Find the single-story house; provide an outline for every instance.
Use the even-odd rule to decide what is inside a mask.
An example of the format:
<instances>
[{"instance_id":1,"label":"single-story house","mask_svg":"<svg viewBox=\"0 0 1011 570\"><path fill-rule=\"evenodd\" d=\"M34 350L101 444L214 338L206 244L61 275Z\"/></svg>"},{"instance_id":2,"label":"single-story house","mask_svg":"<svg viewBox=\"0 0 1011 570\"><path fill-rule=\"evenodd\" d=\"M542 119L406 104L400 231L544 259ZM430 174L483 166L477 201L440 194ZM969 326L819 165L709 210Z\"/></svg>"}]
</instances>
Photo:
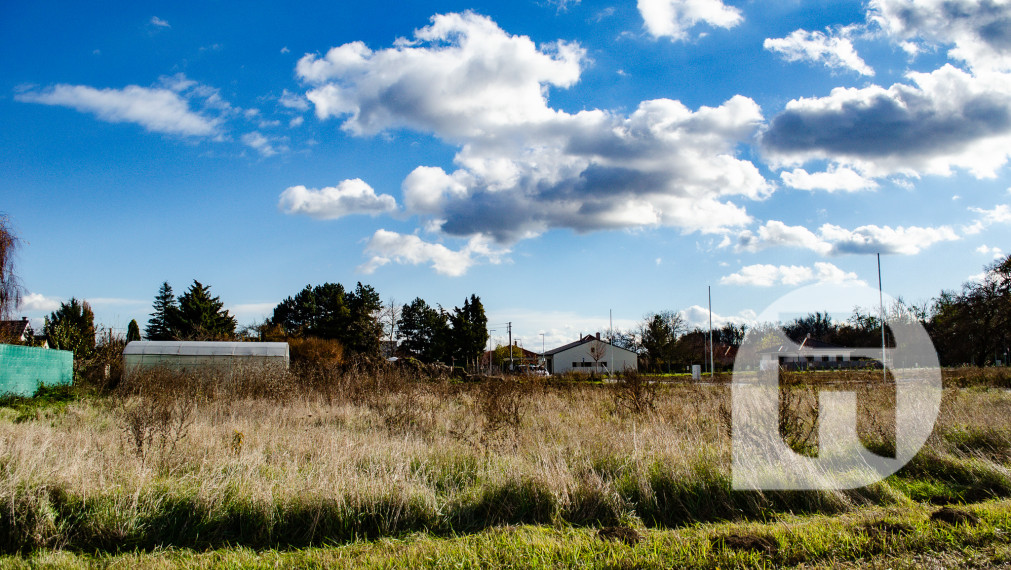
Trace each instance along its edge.
<instances>
[{"instance_id":1,"label":"single-story house","mask_svg":"<svg viewBox=\"0 0 1011 570\"><path fill-rule=\"evenodd\" d=\"M790 369L830 368L848 368L854 363L852 356L855 349L843 347L808 337L799 344L789 343L759 352L761 370L772 370L780 367Z\"/></svg>"},{"instance_id":2,"label":"single-story house","mask_svg":"<svg viewBox=\"0 0 1011 570\"><path fill-rule=\"evenodd\" d=\"M545 356L547 369L550 374L556 374L572 371L588 373L620 372L627 370L638 371L638 356L635 352L619 347L611 345L607 340L601 340L599 332L595 335L587 335L576 341L545 352Z\"/></svg>"}]
</instances>

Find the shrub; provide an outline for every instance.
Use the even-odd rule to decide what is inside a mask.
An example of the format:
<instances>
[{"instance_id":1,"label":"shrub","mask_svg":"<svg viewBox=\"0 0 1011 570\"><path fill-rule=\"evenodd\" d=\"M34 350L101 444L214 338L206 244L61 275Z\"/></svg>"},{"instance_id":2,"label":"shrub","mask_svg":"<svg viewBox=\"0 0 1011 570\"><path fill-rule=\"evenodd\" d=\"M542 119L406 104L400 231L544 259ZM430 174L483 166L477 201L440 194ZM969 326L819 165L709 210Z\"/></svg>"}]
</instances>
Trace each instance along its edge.
<instances>
[{"instance_id":1,"label":"shrub","mask_svg":"<svg viewBox=\"0 0 1011 570\"><path fill-rule=\"evenodd\" d=\"M641 414L655 410L658 386L655 382L649 380L643 375L636 371L626 370L619 375L616 383L613 388L613 394L616 410L620 413Z\"/></svg>"},{"instance_id":2,"label":"shrub","mask_svg":"<svg viewBox=\"0 0 1011 570\"><path fill-rule=\"evenodd\" d=\"M312 367L340 365L344 363L344 347L338 340L314 338L294 338L288 340L291 362L293 367Z\"/></svg>"}]
</instances>

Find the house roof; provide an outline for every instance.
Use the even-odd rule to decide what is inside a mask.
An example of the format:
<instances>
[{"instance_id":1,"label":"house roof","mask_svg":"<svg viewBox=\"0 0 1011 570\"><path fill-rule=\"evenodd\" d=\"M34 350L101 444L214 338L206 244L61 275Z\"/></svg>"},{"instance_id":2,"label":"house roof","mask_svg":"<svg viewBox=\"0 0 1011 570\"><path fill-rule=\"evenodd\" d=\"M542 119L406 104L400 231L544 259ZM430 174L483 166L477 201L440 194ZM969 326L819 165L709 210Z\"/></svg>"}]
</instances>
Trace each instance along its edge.
<instances>
[{"instance_id":1,"label":"house roof","mask_svg":"<svg viewBox=\"0 0 1011 570\"><path fill-rule=\"evenodd\" d=\"M0 321L0 334L4 337L10 337L18 339L24 338L25 334L29 327L29 322L27 318L24 318L20 320L8 320Z\"/></svg>"},{"instance_id":2,"label":"house roof","mask_svg":"<svg viewBox=\"0 0 1011 570\"><path fill-rule=\"evenodd\" d=\"M545 352L545 356L552 356L578 346L594 341L598 341L619 350L623 350L627 352L633 352L624 348L611 345L609 341L604 339L600 339L593 335L586 335L581 339Z\"/></svg>"},{"instance_id":3,"label":"house roof","mask_svg":"<svg viewBox=\"0 0 1011 570\"><path fill-rule=\"evenodd\" d=\"M768 349L759 352L759 354L780 353L813 352L820 350L845 351L850 351L854 349L837 345L809 337L806 337L799 345L791 344L780 345L776 348Z\"/></svg>"}]
</instances>

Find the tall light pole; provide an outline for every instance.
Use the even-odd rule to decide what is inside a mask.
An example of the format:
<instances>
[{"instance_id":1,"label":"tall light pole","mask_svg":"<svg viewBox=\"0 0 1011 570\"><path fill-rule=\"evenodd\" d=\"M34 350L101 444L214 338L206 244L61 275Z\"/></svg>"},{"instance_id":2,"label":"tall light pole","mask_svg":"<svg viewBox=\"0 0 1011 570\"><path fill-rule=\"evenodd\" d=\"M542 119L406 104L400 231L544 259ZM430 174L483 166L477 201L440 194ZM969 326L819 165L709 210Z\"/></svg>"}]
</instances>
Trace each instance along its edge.
<instances>
[{"instance_id":1,"label":"tall light pole","mask_svg":"<svg viewBox=\"0 0 1011 570\"><path fill-rule=\"evenodd\" d=\"M512 343L512 339L511 322L507 322L507 326L509 342L509 372L511 373L513 370L513 362Z\"/></svg>"},{"instance_id":2,"label":"tall light pole","mask_svg":"<svg viewBox=\"0 0 1011 570\"><path fill-rule=\"evenodd\" d=\"M488 374L491 375L495 349L491 346L489 361ZM487 329L489 333L492 332L496 332L496 329ZM491 339L489 334L489 344L491 343Z\"/></svg>"},{"instance_id":3,"label":"tall light pole","mask_svg":"<svg viewBox=\"0 0 1011 570\"><path fill-rule=\"evenodd\" d=\"M541 362L539 362L543 365L546 363L545 358L545 333L539 333L539 334L542 338L542 345Z\"/></svg>"}]
</instances>

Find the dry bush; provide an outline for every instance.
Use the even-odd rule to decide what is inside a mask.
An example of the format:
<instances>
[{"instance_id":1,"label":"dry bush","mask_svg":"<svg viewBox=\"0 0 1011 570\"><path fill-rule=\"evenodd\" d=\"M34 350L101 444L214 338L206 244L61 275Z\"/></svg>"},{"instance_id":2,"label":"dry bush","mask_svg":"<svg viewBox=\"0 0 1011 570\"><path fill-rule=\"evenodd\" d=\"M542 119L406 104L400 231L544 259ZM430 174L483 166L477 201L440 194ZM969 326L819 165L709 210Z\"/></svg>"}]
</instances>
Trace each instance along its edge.
<instances>
[{"instance_id":1,"label":"dry bush","mask_svg":"<svg viewBox=\"0 0 1011 570\"><path fill-rule=\"evenodd\" d=\"M616 411L620 414L632 414L636 415L654 411L656 407L658 384L650 381L647 377L636 371L628 370L619 374L616 384L611 388Z\"/></svg>"},{"instance_id":2,"label":"dry bush","mask_svg":"<svg viewBox=\"0 0 1011 570\"><path fill-rule=\"evenodd\" d=\"M144 396L131 398L121 402L119 406L120 421L124 434L137 457L145 464L152 454L156 454L164 462L175 453L177 445L187 437L189 429L193 423L196 402L185 394L178 394L171 397Z\"/></svg>"},{"instance_id":3,"label":"dry bush","mask_svg":"<svg viewBox=\"0 0 1011 570\"><path fill-rule=\"evenodd\" d=\"M520 429L526 410L526 401L529 391L525 382L513 379L490 379L481 383L477 391L477 409L483 422L483 430L486 437L492 437L501 432L506 432L514 434Z\"/></svg>"},{"instance_id":4,"label":"dry bush","mask_svg":"<svg viewBox=\"0 0 1011 570\"><path fill-rule=\"evenodd\" d=\"M104 392L117 386L123 375L123 351L126 345L126 340L113 336L111 329L105 329L98 334L99 340L94 350L84 356L79 357L75 363L75 368L77 372L75 382L80 386Z\"/></svg>"},{"instance_id":5,"label":"dry bush","mask_svg":"<svg viewBox=\"0 0 1011 570\"><path fill-rule=\"evenodd\" d=\"M997 367L967 367L944 369L942 374L945 387L991 387L1011 389L1011 367L1007 366Z\"/></svg>"},{"instance_id":6,"label":"dry bush","mask_svg":"<svg viewBox=\"0 0 1011 570\"><path fill-rule=\"evenodd\" d=\"M121 429L135 455L144 465L155 454L163 465L176 451L177 445L187 437L189 429L193 423L197 406L203 387L200 379L188 374L163 368L154 368L134 372L127 380L121 382L113 399Z\"/></svg>"},{"instance_id":7,"label":"dry bush","mask_svg":"<svg viewBox=\"0 0 1011 570\"><path fill-rule=\"evenodd\" d=\"M489 377L476 384L458 384L454 389L452 384L442 384L438 390L446 398L469 403L466 407L467 413L464 417L458 417L447 433L457 440L488 452L492 446L509 441L515 446L529 408L529 404L533 395L541 389L538 382L513 378L495 378Z\"/></svg>"},{"instance_id":8,"label":"dry bush","mask_svg":"<svg viewBox=\"0 0 1011 570\"><path fill-rule=\"evenodd\" d=\"M815 456L817 451L817 434L819 422L819 403L817 391L810 385L804 386L789 386L781 387L779 391L779 433L791 449L801 454Z\"/></svg>"},{"instance_id":9,"label":"dry bush","mask_svg":"<svg viewBox=\"0 0 1011 570\"><path fill-rule=\"evenodd\" d=\"M340 342L334 339L304 338L292 338L287 340L288 344L291 363L294 368L309 367L329 367L344 364L344 347Z\"/></svg>"}]
</instances>

